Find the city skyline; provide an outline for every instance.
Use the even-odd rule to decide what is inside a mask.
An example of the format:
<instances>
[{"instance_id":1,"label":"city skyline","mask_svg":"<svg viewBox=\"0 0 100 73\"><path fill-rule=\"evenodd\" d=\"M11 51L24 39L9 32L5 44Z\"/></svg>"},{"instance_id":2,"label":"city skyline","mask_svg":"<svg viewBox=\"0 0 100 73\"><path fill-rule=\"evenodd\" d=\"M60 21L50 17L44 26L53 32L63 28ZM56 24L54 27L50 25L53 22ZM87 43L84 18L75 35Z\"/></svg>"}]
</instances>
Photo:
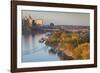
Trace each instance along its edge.
<instances>
[{"instance_id":1,"label":"city skyline","mask_svg":"<svg viewBox=\"0 0 100 73\"><path fill-rule=\"evenodd\" d=\"M53 12L49 11L51 12L44 11L40 11L26 10L22 10L22 18L26 16L31 16L33 20L42 19L43 19L43 25L50 25L50 23L54 23L56 25L77 25L81 26L79 25L84 26L89 26L90 24L90 14L88 13L77 13L73 12L75 13L71 12Z\"/></svg>"}]
</instances>

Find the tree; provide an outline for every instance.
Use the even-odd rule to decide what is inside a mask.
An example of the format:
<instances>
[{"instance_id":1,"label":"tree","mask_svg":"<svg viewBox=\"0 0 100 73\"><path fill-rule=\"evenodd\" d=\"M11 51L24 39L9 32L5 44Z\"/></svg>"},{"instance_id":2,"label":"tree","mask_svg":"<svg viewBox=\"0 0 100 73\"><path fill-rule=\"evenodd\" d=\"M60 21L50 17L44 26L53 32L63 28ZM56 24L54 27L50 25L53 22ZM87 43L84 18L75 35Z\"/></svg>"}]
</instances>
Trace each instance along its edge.
<instances>
[{"instance_id":1,"label":"tree","mask_svg":"<svg viewBox=\"0 0 100 73\"><path fill-rule=\"evenodd\" d=\"M54 23L50 23L50 26L53 27L54 25Z\"/></svg>"}]
</instances>

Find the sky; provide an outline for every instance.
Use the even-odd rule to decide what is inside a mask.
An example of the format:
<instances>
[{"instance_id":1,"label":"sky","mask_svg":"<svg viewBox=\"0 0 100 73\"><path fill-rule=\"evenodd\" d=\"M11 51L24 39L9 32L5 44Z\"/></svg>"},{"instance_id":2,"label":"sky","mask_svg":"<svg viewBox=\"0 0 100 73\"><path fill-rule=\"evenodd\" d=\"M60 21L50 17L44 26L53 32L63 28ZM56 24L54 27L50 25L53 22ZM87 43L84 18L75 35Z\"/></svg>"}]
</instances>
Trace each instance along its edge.
<instances>
[{"instance_id":1,"label":"sky","mask_svg":"<svg viewBox=\"0 0 100 73\"><path fill-rule=\"evenodd\" d=\"M54 23L54 25L74 25L89 26L90 24L90 14L88 13L82 13L68 12L60 12L46 11L41 11L27 10L22 10L22 18L26 16L30 16L29 15L31 16L33 20L40 19L44 20L43 21L43 24L46 25L50 25L50 23Z\"/></svg>"}]
</instances>

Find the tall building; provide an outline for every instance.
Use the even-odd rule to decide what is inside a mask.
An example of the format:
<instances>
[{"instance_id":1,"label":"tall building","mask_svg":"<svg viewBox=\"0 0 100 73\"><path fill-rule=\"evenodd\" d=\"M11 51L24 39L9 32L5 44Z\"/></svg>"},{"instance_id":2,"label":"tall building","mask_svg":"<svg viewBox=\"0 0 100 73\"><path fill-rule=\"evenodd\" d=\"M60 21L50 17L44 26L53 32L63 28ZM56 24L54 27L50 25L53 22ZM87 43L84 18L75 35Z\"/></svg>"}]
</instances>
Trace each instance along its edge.
<instances>
[{"instance_id":1,"label":"tall building","mask_svg":"<svg viewBox=\"0 0 100 73\"><path fill-rule=\"evenodd\" d=\"M28 21L28 25L31 29L32 27L32 21L33 21L31 16L28 16L27 21Z\"/></svg>"}]
</instances>

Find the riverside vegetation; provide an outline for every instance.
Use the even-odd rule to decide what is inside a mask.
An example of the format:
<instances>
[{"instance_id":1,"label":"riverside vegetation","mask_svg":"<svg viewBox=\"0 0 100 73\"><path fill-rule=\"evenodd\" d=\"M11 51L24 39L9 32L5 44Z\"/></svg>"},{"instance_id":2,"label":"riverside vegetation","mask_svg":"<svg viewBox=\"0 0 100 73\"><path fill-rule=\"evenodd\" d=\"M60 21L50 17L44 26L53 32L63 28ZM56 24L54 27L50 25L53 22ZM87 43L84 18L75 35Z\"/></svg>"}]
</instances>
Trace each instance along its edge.
<instances>
[{"instance_id":1,"label":"riverside vegetation","mask_svg":"<svg viewBox=\"0 0 100 73\"><path fill-rule=\"evenodd\" d=\"M74 32L58 31L60 32L53 31L55 32L52 32L48 39L47 38L46 45L53 47L55 47L55 49L61 51L66 55L71 57L75 60L76 59L81 59L79 60L83 59L81 60L85 59L89 59L90 55L90 50L89 35L89 31L83 32L78 33Z\"/></svg>"}]
</instances>

